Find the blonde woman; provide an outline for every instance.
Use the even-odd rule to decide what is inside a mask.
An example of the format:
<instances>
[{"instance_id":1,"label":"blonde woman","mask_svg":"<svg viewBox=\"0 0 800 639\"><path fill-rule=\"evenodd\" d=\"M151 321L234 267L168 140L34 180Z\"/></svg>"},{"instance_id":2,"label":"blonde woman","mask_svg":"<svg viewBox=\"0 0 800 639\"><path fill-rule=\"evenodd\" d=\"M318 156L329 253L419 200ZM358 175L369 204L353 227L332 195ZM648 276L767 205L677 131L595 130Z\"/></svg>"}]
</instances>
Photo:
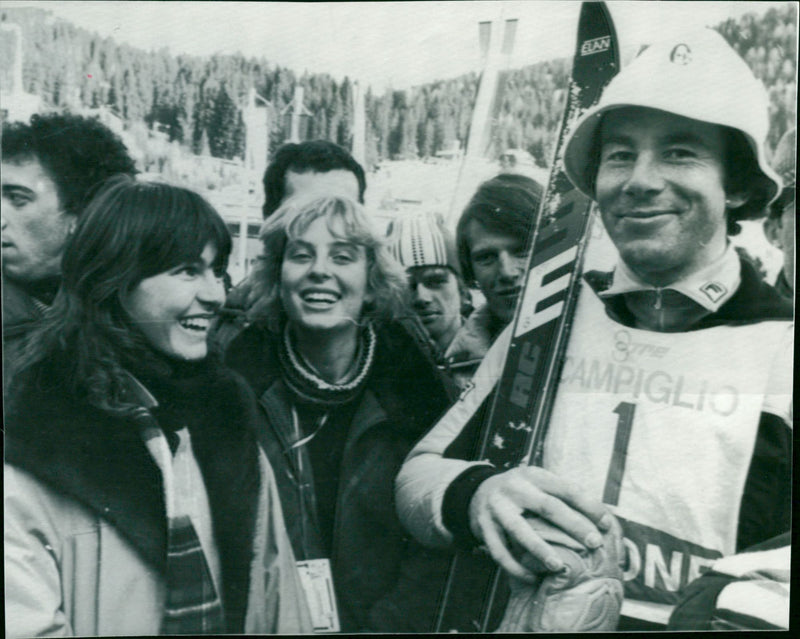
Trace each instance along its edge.
<instances>
[{"instance_id":1,"label":"blonde woman","mask_svg":"<svg viewBox=\"0 0 800 639\"><path fill-rule=\"evenodd\" d=\"M251 324L230 344L225 360L249 381L260 401L264 423L259 436L274 467L295 553L313 575L313 593L334 591L337 602L325 601L316 627L352 632L367 631L397 632L430 630L446 563L409 542L396 516L393 497L393 479L410 447L449 405L444 380L397 321L412 312L405 303L407 286L404 275L371 226L362 206L348 198L316 196L289 200L269 218L262 229L263 256L253 275Z\"/></svg>"}]
</instances>

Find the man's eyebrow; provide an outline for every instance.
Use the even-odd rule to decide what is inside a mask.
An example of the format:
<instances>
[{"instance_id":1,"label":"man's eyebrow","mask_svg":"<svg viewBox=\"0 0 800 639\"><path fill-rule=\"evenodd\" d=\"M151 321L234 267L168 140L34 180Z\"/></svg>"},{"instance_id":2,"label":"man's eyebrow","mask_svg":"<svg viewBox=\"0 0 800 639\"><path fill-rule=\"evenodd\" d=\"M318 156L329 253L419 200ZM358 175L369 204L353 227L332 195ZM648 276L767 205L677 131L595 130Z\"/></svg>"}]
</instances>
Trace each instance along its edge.
<instances>
[{"instance_id":1,"label":"man's eyebrow","mask_svg":"<svg viewBox=\"0 0 800 639\"><path fill-rule=\"evenodd\" d=\"M12 184L2 184L2 192L11 191L18 191L31 194L36 193L31 189L22 185Z\"/></svg>"},{"instance_id":2,"label":"man's eyebrow","mask_svg":"<svg viewBox=\"0 0 800 639\"><path fill-rule=\"evenodd\" d=\"M661 141L665 144L688 144L699 145L707 149L708 145L702 137L692 132L680 131L675 133L670 133L664 136Z\"/></svg>"},{"instance_id":3,"label":"man's eyebrow","mask_svg":"<svg viewBox=\"0 0 800 639\"><path fill-rule=\"evenodd\" d=\"M620 133L616 133L611 135L601 135L601 145L610 144L617 144L631 146L633 142L631 137Z\"/></svg>"},{"instance_id":4,"label":"man's eyebrow","mask_svg":"<svg viewBox=\"0 0 800 639\"><path fill-rule=\"evenodd\" d=\"M479 246L477 247L473 247L471 248L471 252L497 252L497 248L494 246Z\"/></svg>"}]
</instances>

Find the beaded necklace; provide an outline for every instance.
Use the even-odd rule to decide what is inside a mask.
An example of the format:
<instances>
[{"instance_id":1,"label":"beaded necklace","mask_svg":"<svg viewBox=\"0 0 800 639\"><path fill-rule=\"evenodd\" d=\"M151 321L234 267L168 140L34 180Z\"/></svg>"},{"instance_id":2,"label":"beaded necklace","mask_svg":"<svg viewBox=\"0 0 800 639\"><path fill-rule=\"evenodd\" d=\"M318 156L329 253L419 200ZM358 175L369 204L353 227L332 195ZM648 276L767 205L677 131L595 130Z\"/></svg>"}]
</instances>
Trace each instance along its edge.
<instances>
[{"instance_id":1,"label":"beaded necklace","mask_svg":"<svg viewBox=\"0 0 800 639\"><path fill-rule=\"evenodd\" d=\"M374 357L376 338L375 332L371 324L367 325L366 330L359 335L359 345L354 364L342 383L331 383L321 378L295 347L288 324L284 329L279 356L284 380L292 391L301 399L314 404L325 405L334 405L343 404L351 400L360 390L370 370Z\"/></svg>"}]
</instances>

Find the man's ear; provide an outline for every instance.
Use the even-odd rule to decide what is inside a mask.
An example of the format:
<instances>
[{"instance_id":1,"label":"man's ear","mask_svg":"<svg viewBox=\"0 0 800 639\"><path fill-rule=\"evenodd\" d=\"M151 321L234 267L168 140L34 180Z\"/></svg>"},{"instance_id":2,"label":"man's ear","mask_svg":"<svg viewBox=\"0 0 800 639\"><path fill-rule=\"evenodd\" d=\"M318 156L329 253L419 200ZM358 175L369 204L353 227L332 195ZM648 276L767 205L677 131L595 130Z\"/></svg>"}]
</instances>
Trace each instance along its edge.
<instances>
[{"instance_id":1,"label":"man's ear","mask_svg":"<svg viewBox=\"0 0 800 639\"><path fill-rule=\"evenodd\" d=\"M740 207L744 205L750 198L750 193L746 191L739 192L730 194L726 197L726 207L729 209L735 209Z\"/></svg>"},{"instance_id":2,"label":"man's ear","mask_svg":"<svg viewBox=\"0 0 800 639\"><path fill-rule=\"evenodd\" d=\"M784 250L782 239L781 240L782 221L780 216L769 216L764 221L764 232L766 237L771 245L780 250Z\"/></svg>"}]
</instances>

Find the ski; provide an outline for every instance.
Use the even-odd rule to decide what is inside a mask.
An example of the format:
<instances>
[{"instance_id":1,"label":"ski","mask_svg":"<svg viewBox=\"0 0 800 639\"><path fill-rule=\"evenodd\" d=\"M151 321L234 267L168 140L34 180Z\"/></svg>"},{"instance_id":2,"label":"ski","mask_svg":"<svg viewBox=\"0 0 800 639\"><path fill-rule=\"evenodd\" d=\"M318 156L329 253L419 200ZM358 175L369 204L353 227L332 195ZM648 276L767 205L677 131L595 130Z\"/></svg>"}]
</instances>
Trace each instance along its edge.
<instances>
[{"instance_id":1,"label":"ski","mask_svg":"<svg viewBox=\"0 0 800 639\"><path fill-rule=\"evenodd\" d=\"M478 459L488 461L499 468L507 469L525 463L538 465L559 378L579 290L583 258L589 236L592 205L591 200L574 188L564 172L563 147L567 135L579 116L599 99L602 90L619 69L618 41L608 9L604 2L582 2L579 19L577 43L563 117L554 152L549 179L529 244L529 260L522 294L515 313L512 336L504 365L484 427ZM502 571L486 555L461 553L454 559L443 595L436 626L436 632L485 632L499 625L508 596L508 587Z\"/></svg>"}]
</instances>

